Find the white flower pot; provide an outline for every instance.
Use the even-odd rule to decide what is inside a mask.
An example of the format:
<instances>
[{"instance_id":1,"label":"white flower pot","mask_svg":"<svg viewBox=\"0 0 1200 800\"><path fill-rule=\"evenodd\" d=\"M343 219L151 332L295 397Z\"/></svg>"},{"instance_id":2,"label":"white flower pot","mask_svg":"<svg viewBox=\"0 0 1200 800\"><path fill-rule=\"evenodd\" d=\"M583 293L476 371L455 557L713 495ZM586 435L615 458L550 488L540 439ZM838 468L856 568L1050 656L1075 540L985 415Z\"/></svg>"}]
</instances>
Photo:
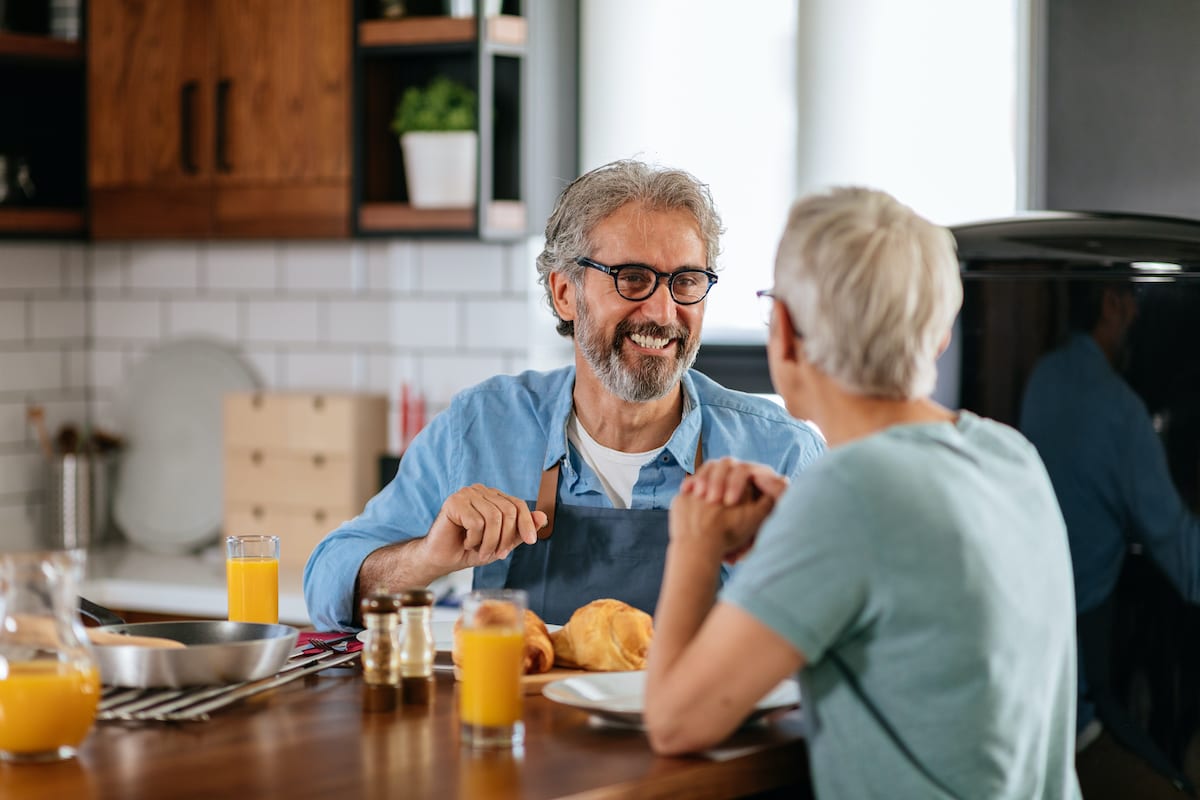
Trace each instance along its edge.
<instances>
[{"instance_id":1,"label":"white flower pot","mask_svg":"<svg viewBox=\"0 0 1200 800\"><path fill-rule=\"evenodd\" d=\"M477 161L478 139L476 131L447 131L443 132L408 132L400 137L410 204L417 208L472 208L477 203Z\"/></svg>"}]
</instances>

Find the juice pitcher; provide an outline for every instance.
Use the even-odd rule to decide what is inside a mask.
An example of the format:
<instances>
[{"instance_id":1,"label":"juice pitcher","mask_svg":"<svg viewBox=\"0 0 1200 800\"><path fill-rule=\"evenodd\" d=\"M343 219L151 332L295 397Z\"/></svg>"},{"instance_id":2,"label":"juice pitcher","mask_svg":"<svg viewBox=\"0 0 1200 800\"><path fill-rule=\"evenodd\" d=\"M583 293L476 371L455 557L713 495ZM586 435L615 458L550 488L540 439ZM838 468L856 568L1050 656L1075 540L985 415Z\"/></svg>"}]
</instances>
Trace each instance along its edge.
<instances>
[{"instance_id":1,"label":"juice pitcher","mask_svg":"<svg viewBox=\"0 0 1200 800\"><path fill-rule=\"evenodd\" d=\"M82 576L84 553L80 550L36 552L0 553L0 759L11 762L49 761L72 757L94 722L101 690L98 667L86 643L86 634L76 612L78 584Z\"/></svg>"}]
</instances>

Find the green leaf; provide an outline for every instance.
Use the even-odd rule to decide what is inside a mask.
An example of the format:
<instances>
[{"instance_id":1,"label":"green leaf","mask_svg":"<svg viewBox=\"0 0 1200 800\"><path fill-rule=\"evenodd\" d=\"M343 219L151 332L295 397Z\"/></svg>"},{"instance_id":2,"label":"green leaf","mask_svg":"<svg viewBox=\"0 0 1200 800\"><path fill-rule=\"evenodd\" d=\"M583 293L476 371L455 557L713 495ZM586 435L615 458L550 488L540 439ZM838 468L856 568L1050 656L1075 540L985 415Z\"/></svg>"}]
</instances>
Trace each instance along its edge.
<instances>
[{"instance_id":1,"label":"green leaf","mask_svg":"<svg viewBox=\"0 0 1200 800\"><path fill-rule=\"evenodd\" d=\"M425 87L410 87L404 91L395 108L391 128L398 135L412 131L451 131L474 130L477 124L476 105L476 93L465 85L446 76L437 76Z\"/></svg>"}]
</instances>

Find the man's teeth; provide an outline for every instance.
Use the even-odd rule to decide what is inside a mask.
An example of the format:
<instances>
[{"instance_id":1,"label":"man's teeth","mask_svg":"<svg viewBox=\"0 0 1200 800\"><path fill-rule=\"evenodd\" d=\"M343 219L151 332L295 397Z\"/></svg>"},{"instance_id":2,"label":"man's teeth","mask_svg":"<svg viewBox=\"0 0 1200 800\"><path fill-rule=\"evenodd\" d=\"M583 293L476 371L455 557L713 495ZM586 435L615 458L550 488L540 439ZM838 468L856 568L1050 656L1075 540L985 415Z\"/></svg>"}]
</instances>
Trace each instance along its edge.
<instances>
[{"instance_id":1,"label":"man's teeth","mask_svg":"<svg viewBox=\"0 0 1200 800\"><path fill-rule=\"evenodd\" d=\"M668 338L653 337L635 333L630 335L631 340L642 347L653 349L661 349L666 347L671 340Z\"/></svg>"}]
</instances>

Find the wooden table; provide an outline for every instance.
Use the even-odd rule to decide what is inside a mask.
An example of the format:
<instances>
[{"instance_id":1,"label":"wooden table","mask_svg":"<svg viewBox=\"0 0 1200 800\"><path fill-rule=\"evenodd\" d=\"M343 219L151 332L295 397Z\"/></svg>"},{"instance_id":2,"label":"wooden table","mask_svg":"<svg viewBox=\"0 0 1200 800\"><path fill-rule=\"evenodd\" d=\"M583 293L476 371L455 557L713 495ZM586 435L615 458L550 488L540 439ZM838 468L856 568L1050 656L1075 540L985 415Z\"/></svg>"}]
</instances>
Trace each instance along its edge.
<instances>
[{"instance_id":1,"label":"wooden table","mask_svg":"<svg viewBox=\"0 0 1200 800\"><path fill-rule=\"evenodd\" d=\"M535 695L527 696L524 717L526 736L523 754L473 753L460 747L457 736L455 681L449 676L438 676L434 702L428 709L405 707L386 713L362 712L360 672L335 668L268 692L217 713L208 721L185 723L97 723L74 760L38 765L0 764L0 798L39 800L206 798L273 798L519 798L728 798L767 792L780 797L810 797L807 757L799 711L775 714L768 722L745 727L719 748L727 755L746 747L728 758L664 758L653 755L643 732L597 724L585 713Z\"/></svg>"}]
</instances>

